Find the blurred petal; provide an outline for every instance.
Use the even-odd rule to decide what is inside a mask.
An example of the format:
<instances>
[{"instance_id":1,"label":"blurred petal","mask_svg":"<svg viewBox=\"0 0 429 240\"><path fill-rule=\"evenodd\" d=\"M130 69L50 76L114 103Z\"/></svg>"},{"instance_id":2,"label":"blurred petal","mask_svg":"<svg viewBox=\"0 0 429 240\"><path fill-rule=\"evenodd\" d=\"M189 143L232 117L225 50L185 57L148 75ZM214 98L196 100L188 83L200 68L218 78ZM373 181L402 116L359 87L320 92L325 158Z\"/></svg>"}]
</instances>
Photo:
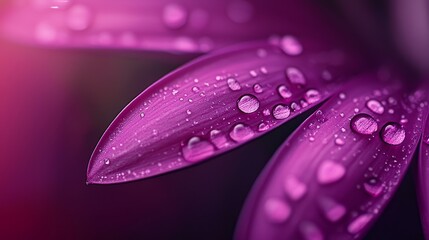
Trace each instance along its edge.
<instances>
[{"instance_id":1,"label":"blurred petal","mask_svg":"<svg viewBox=\"0 0 429 240\"><path fill-rule=\"evenodd\" d=\"M429 236L429 118L426 118L426 123L422 140L420 144L419 163L418 169L419 173L419 183L418 181L419 192L418 190L420 200L419 202L422 222L424 231L427 239Z\"/></svg>"},{"instance_id":2,"label":"blurred petal","mask_svg":"<svg viewBox=\"0 0 429 240\"><path fill-rule=\"evenodd\" d=\"M408 166L420 137L423 123L422 118L427 114L426 103L421 101L425 93L418 91L406 96L400 85L388 82L381 84L375 84L377 76L371 74L358 77L341 92L326 103L298 128L295 132L278 151L257 182L242 213L236 237L240 239L354 239L361 238L370 225L379 215L395 191Z\"/></svg>"},{"instance_id":3,"label":"blurred petal","mask_svg":"<svg viewBox=\"0 0 429 240\"><path fill-rule=\"evenodd\" d=\"M266 43L246 44L224 50L193 61L161 79L142 93L123 110L108 129L100 141L90 161L88 172L88 181L92 183L111 183L129 181L156 175L191 165L236 147L263 134L327 98L338 85L339 77L361 66L338 50L321 51L321 46L311 45L302 45L297 38L286 36L281 47Z\"/></svg>"},{"instance_id":4,"label":"blurred petal","mask_svg":"<svg viewBox=\"0 0 429 240\"><path fill-rule=\"evenodd\" d=\"M1 22L1 30L7 36L17 41L34 44L61 47L122 48L190 52L204 52L224 46L244 41L265 39L275 34L285 34L304 35L318 39L322 41L328 40L334 42L339 40L334 21L329 21L330 15L323 13L323 8L309 1L272 1L268 2L253 0L248 1L244 0L183 0L179 1L161 0L156 1L144 0L107 1L102 0L14 0Z\"/></svg>"}]
</instances>

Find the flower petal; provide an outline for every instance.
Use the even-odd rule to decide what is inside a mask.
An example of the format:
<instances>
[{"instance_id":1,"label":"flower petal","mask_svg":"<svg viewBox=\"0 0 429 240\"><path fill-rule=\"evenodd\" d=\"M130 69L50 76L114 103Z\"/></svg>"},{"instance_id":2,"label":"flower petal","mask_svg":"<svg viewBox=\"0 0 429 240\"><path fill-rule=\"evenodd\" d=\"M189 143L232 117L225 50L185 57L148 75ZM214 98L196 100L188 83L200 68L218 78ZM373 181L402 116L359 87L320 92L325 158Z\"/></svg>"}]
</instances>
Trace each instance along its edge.
<instances>
[{"instance_id":1,"label":"flower petal","mask_svg":"<svg viewBox=\"0 0 429 240\"><path fill-rule=\"evenodd\" d=\"M88 181L92 183L111 183L128 181L156 175L191 165L236 147L263 134L327 98L338 85L337 80L343 75L360 66L338 51L321 51L316 48L303 46L305 53L292 56L285 53L289 51L268 43L256 43L242 45L220 51L194 61L166 76L147 89L127 106L111 125L100 141L90 161L88 172ZM301 46L293 37L294 48ZM338 53L342 60L338 63Z\"/></svg>"},{"instance_id":2,"label":"flower petal","mask_svg":"<svg viewBox=\"0 0 429 240\"><path fill-rule=\"evenodd\" d=\"M419 187L418 193L422 224L426 238L429 238L429 118L427 117L424 131L420 145L419 160L418 170L419 174L418 189Z\"/></svg>"},{"instance_id":3,"label":"flower petal","mask_svg":"<svg viewBox=\"0 0 429 240\"><path fill-rule=\"evenodd\" d=\"M423 122L422 118L427 112L427 103L422 102L423 94L420 90L406 96L401 87L396 84L387 82L380 84L372 83L378 78L374 73L357 78L340 93L328 101L307 120L294 133L277 152L257 182L251 193L245 206L238 226L237 239L351 239L360 238L379 214L395 191L408 166L420 137Z\"/></svg>"},{"instance_id":4,"label":"flower petal","mask_svg":"<svg viewBox=\"0 0 429 240\"><path fill-rule=\"evenodd\" d=\"M243 0L183 0L175 3L169 0L134 0L116 1L94 0L16 0L9 8L5 9L5 15L1 22L1 29L5 35L15 40L30 43L61 47L118 48L157 50L187 52L204 52L224 46L244 41L265 39L275 34L304 34L320 41L328 39L336 42L339 37L333 25L324 14L318 5L302 1L271 1L269 5L265 1Z\"/></svg>"}]
</instances>

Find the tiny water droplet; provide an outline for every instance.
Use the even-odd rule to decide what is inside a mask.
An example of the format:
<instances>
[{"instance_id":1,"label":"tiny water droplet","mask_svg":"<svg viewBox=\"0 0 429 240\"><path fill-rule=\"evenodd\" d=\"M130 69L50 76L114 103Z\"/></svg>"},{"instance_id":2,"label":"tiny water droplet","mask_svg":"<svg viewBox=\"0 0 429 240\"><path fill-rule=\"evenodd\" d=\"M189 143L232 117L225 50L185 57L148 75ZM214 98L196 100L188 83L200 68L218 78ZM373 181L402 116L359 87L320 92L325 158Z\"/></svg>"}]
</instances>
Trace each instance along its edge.
<instances>
[{"instance_id":1,"label":"tiny water droplet","mask_svg":"<svg viewBox=\"0 0 429 240\"><path fill-rule=\"evenodd\" d=\"M141 112L143 113L140 113L140 117L143 118L144 118L145 114L146 113Z\"/></svg>"},{"instance_id":2,"label":"tiny water droplet","mask_svg":"<svg viewBox=\"0 0 429 240\"><path fill-rule=\"evenodd\" d=\"M252 138L254 134L254 131L249 127L241 123L235 125L229 134L231 138L232 139L237 142L245 141Z\"/></svg>"},{"instance_id":3,"label":"tiny water droplet","mask_svg":"<svg viewBox=\"0 0 429 240\"><path fill-rule=\"evenodd\" d=\"M254 83L253 89L255 93L262 93L263 91L263 87L262 89L261 85L256 83L255 85Z\"/></svg>"},{"instance_id":4,"label":"tiny water droplet","mask_svg":"<svg viewBox=\"0 0 429 240\"><path fill-rule=\"evenodd\" d=\"M383 141L391 145L397 145L402 144L405 138L405 131L400 124L392 122L391 122L384 125L380 132L380 135Z\"/></svg>"},{"instance_id":5,"label":"tiny water droplet","mask_svg":"<svg viewBox=\"0 0 429 240\"><path fill-rule=\"evenodd\" d=\"M202 160L207 157L213 154L214 152L214 146L210 143L208 141L202 140L198 137L192 137L188 142L182 149L183 155L186 160L190 162L196 162Z\"/></svg>"},{"instance_id":6,"label":"tiny water droplet","mask_svg":"<svg viewBox=\"0 0 429 240\"><path fill-rule=\"evenodd\" d=\"M269 125L265 123L260 123L258 126L258 131L262 132L268 130L269 129Z\"/></svg>"},{"instance_id":7,"label":"tiny water droplet","mask_svg":"<svg viewBox=\"0 0 429 240\"><path fill-rule=\"evenodd\" d=\"M286 221L289 217L291 213L291 209L289 205L285 202L280 199L276 198L271 198L266 201L264 206L265 212L270 221L271 221L275 223L280 223Z\"/></svg>"},{"instance_id":8,"label":"tiny water droplet","mask_svg":"<svg viewBox=\"0 0 429 240\"><path fill-rule=\"evenodd\" d=\"M281 120L281 119L285 119L290 116L290 111L289 107L281 104L277 105L273 108L273 114L274 118Z\"/></svg>"},{"instance_id":9,"label":"tiny water droplet","mask_svg":"<svg viewBox=\"0 0 429 240\"><path fill-rule=\"evenodd\" d=\"M336 138L335 140L335 144L339 146L341 146L345 144L345 141L344 140L340 138Z\"/></svg>"},{"instance_id":10,"label":"tiny water droplet","mask_svg":"<svg viewBox=\"0 0 429 240\"><path fill-rule=\"evenodd\" d=\"M280 85L277 90L278 90L279 95L283 98L290 98L292 96L292 92L284 85Z\"/></svg>"},{"instance_id":11,"label":"tiny water droplet","mask_svg":"<svg viewBox=\"0 0 429 240\"><path fill-rule=\"evenodd\" d=\"M268 55L266 50L264 49L258 49L257 52L257 56L260 58L264 58Z\"/></svg>"},{"instance_id":12,"label":"tiny water droplet","mask_svg":"<svg viewBox=\"0 0 429 240\"><path fill-rule=\"evenodd\" d=\"M295 37L291 36L284 36L281 40L281 47L284 52L289 55L293 56L301 54L303 50L303 48L301 44Z\"/></svg>"},{"instance_id":13,"label":"tiny water droplet","mask_svg":"<svg viewBox=\"0 0 429 240\"><path fill-rule=\"evenodd\" d=\"M289 80L292 84L301 85L305 85L306 83L306 79L303 74L299 69L292 67L290 67L286 69L286 75Z\"/></svg>"},{"instance_id":14,"label":"tiny water droplet","mask_svg":"<svg viewBox=\"0 0 429 240\"><path fill-rule=\"evenodd\" d=\"M183 6L176 4L169 4L164 8L163 13L163 20L166 26L173 29L177 29L182 27L186 24L188 16L188 12L187 11Z\"/></svg>"},{"instance_id":15,"label":"tiny water droplet","mask_svg":"<svg viewBox=\"0 0 429 240\"><path fill-rule=\"evenodd\" d=\"M372 215L370 214L364 214L359 216L350 223L347 228L348 232L352 234L356 234L360 232L368 223L372 218Z\"/></svg>"},{"instance_id":16,"label":"tiny water droplet","mask_svg":"<svg viewBox=\"0 0 429 240\"><path fill-rule=\"evenodd\" d=\"M210 139L213 144L219 149L223 148L229 145L229 142L225 135L219 130L218 130L215 129L210 131Z\"/></svg>"},{"instance_id":17,"label":"tiny water droplet","mask_svg":"<svg viewBox=\"0 0 429 240\"><path fill-rule=\"evenodd\" d=\"M329 160L321 163L318 169L317 174L317 178L320 184L327 184L335 182L339 180L345 175L346 171L344 166L339 163L337 163Z\"/></svg>"},{"instance_id":18,"label":"tiny water droplet","mask_svg":"<svg viewBox=\"0 0 429 240\"><path fill-rule=\"evenodd\" d=\"M233 0L235 1L231 1L227 8L227 14L228 16L233 22L238 23L245 23L251 20L252 17L254 13L254 9L251 3L247 1L243 0Z\"/></svg>"},{"instance_id":19,"label":"tiny water droplet","mask_svg":"<svg viewBox=\"0 0 429 240\"><path fill-rule=\"evenodd\" d=\"M237 91L241 89L241 86L238 81L234 78L228 78L227 81L227 83L229 87L232 91Z\"/></svg>"},{"instance_id":20,"label":"tiny water droplet","mask_svg":"<svg viewBox=\"0 0 429 240\"><path fill-rule=\"evenodd\" d=\"M293 200L298 200L302 198L305 194L307 191L307 186L302 182L295 177L287 177L284 183L284 189L288 196Z\"/></svg>"},{"instance_id":21,"label":"tiny water droplet","mask_svg":"<svg viewBox=\"0 0 429 240\"><path fill-rule=\"evenodd\" d=\"M189 115L193 114L192 113L189 109L185 111L187 112L186 113Z\"/></svg>"},{"instance_id":22,"label":"tiny water droplet","mask_svg":"<svg viewBox=\"0 0 429 240\"><path fill-rule=\"evenodd\" d=\"M378 125L374 118L367 114L361 113L362 114L358 114L352 118L351 123L351 129L357 133L365 135L370 135L377 131L378 129Z\"/></svg>"},{"instance_id":23,"label":"tiny water droplet","mask_svg":"<svg viewBox=\"0 0 429 240\"><path fill-rule=\"evenodd\" d=\"M255 96L248 94L241 96L237 103L238 108L243 112L246 113L252 113L258 110L260 105L259 101Z\"/></svg>"},{"instance_id":24,"label":"tiny water droplet","mask_svg":"<svg viewBox=\"0 0 429 240\"><path fill-rule=\"evenodd\" d=\"M109 159L105 159L104 162L105 165L109 165L110 164L110 160Z\"/></svg>"},{"instance_id":25,"label":"tiny water droplet","mask_svg":"<svg viewBox=\"0 0 429 240\"><path fill-rule=\"evenodd\" d=\"M201 90L196 86L195 85L192 89L192 91L195 93L197 93Z\"/></svg>"},{"instance_id":26,"label":"tiny water droplet","mask_svg":"<svg viewBox=\"0 0 429 240\"><path fill-rule=\"evenodd\" d=\"M320 95L319 91L318 91L314 89L310 89L305 93L304 98L304 99L310 104L317 102L321 99L321 95Z\"/></svg>"},{"instance_id":27,"label":"tiny water droplet","mask_svg":"<svg viewBox=\"0 0 429 240\"><path fill-rule=\"evenodd\" d=\"M377 100L372 99L372 100L367 101L366 106L373 112L379 114L383 114L384 112L384 108L381 103Z\"/></svg>"}]
</instances>

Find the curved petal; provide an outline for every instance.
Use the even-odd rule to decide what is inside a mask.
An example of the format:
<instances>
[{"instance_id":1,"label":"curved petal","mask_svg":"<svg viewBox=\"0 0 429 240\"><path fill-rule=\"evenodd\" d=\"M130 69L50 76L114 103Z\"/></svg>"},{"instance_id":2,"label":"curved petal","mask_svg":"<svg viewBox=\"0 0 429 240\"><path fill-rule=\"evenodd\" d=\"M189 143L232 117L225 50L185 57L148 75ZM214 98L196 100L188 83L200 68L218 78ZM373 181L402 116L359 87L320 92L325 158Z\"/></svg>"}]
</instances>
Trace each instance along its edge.
<instances>
[{"instance_id":1,"label":"curved petal","mask_svg":"<svg viewBox=\"0 0 429 240\"><path fill-rule=\"evenodd\" d=\"M123 110L107 130L96 148L89 164L88 179L89 183L111 183L129 181L156 175L194 164L210 157L234 148L261 135L322 101L331 94L341 76L359 67L359 63L354 62L355 58L348 58L338 50L322 51L319 46L303 46L294 38L287 35L285 44L281 47L266 43L246 44L224 50L193 61L161 79L142 93Z\"/></svg>"},{"instance_id":2,"label":"curved petal","mask_svg":"<svg viewBox=\"0 0 429 240\"><path fill-rule=\"evenodd\" d=\"M124 49L122 48L187 52L204 52L235 43L246 41L266 39L274 34L292 34L306 35L323 41L328 39L334 42L338 41L339 36L336 32L335 21L329 21L330 16L325 16L321 7L309 1L270 1L269 5L265 1L251 0L183 0L179 1L161 0L126 0L122 1L88 0L15 0L10 8L5 9L5 15L0 22L2 32L7 36L18 41L42 45L64 47L113 48Z\"/></svg>"},{"instance_id":3,"label":"curved petal","mask_svg":"<svg viewBox=\"0 0 429 240\"><path fill-rule=\"evenodd\" d=\"M421 90L406 96L401 87L396 84L387 82L380 84L373 83L377 78L374 73L357 78L340 93L329 100L307 120L302 124L277 152L255 185L244 209L238 227L236 239L357 239L363 236L369 226L379 215L395 191L408 166L418 142L423 124L422 119L427 113L427 103L422 101L424 94Z\"/></svg>"},{"instance_id":4,"label":"curved petal","mask_svg":"<svg viewBox=\"0 0 429 240\"><path fill-rule=\"evenodd\" d=\"M429 238L429 118L427 117L424 131L420 145L419 160L418 171L419 175L418 189L419 201L421 216L422 223L424 231L426 238Z\"/></svg>"}]
</instances>

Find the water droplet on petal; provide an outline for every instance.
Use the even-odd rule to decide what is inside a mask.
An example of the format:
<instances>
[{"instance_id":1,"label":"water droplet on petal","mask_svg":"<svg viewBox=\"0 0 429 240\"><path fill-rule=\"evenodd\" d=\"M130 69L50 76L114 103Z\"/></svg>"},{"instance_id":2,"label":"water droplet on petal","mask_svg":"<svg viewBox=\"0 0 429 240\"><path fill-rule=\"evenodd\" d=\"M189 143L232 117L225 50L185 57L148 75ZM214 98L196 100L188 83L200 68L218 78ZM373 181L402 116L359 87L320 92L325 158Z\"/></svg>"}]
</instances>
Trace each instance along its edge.
<instances>
[{"instance_id":1,"label":"water droplet on petal","mask_svg":"<svg viewBox=\"0 0 429 240\"><path fill-rule=\"evenodd\" d=\"M384 112L384 108L380 102L376 100L369 100L368 102L367 100L366 106L373 112L379 114L383 114Z\"/></svg>"},{"instance_id":2,"label":"water droplet on petal","mask_svg":"<svg viewBox=\"0 0 429 240\"><path fill-rule=\"evenodd\" d=\"M144 112L140 113L140 117L142 118L146 115L143 113Z\"/></svg>"},{"instance_id":3,"label":"water droplet on petal","mask_svg":"<svg viewBox=\"0 0 429 240\"><path fill-rule=\"evenodd\" d=\"M183 6L176 4L169 4L164 8L163 13L163 19L166 26L173 29L177 29L184 26L187 22L188 14L186 10Z\"/></svg>"},{"instance_id":4,"label":"water droplet on petal","mask_svg":"<svg viewBox=\"0 0 429 240\"><path fill-rule=\"evenodd\" d=\"M322 162L318 169L317 174L317 178L320 184L327 184L335 182L339 180L345 175L346 171L344 166L338 163L336 163L332 161L326 161Z\"/></svg>"},{"instance_id":5,"label":"water droplet on petal","mask_svg":"<svg viewBox=\"0 0 429 240\"><path fill-rule=\"evenodd\" d=\"M297 55L301 54L303 50L302 46L298 40L294 37L292 36L284 36L281 40L281 47L282 49L286 54L294 56Z\"/></svg>"},{"instance_id":6,"label":"water droplet on petal","mask_svg":"<svg viewBox=\"0 0 429 240\"><path fill-rule=\"evenodd\" d=\"M201 90L197 87L195 85L192 89L192 91L195 93L197 93Z\"/></svg>"},{"instance_id":7,"label":"water droplet on petal","mask_svg":"<svg viewBox=\"0 0 429 240\"><path fill-rule=\"evenodd\" d=\"M41 5L38 7L44 7L45 4L47 4L49 8L54 9L64 9L70 6L71 4L71 0L48 0L42 1L38 0L40 1L35 1L36 6L37 5Z\"/></svg>"},{"instance_id":8,"label":"water droplet on petal","mask_svg":"<svg viewBox=\"0 0 429 240\"><path fill-rule=\"evenodd\" d=\"M391 145L398 145L400 144L404 141L405 137L405 131L400 124L391 122L386 124L385 124L381 130L380 134L383 141Z\"/></svg>"},{"instance_id":9,"label":"water droplet on petal","mask_svg":"<svg viewBox=\"0 0 429 240\"><path fill-rule=\"evenodd\" d=\"M289 80L292 84L303 85L307 84L306 83L306 80L302 72L298 69L293 67L290 67L286 69L286 75Z\"/></svg>"},{"instance_id":10,"label":"water droplet on petal","mask_svg":"<svg viewBox=\"0 0 429 240\"><path fill-rule=\"evenodd\" d=\"M331 222L335 222L339 220L344 216L346 212L346 208L341 204L334 200L329 198L322 198L320 201L320 206L323 212L325 217Z\"/></svg>"},{"instance_id":11,"label":"water droplet on petal","mask_svg":"<svg viewBox=\"0 0 429 240\"><path fill-rule=\"evenodd\" d=\"M347 228L348 232L352 234L356 234L360 232L368 223L372 218L372 215L368 214L363 214L355 219L349 224Z\"/></svg>"},{"instance_id":12,"label":"water droplet on petal","mask_svg":"<svg viewBox=\"0 0 429 240\"><path fill-rule=\"evenodd\" d=\"M292 96L292 92L284 85L280 85L277 90L278 90L279 95L283 98L290 98Z\"/></svg>"},{"instance_id":13,"label":"water droplet on petal","mask_svg":"<svg viewBox=\"0 0 429 240\"><path fill-rule=\"evenodd\" d=\"M268 124L264 123L260 123L258 126L258 131L262 132L268 130L270 126Z\"/></svg>"},{"instance_id":14,"label":"water droplet on petal","mask_svg":"<svg viewBox=\"0 0 429 240\"><path fill-rule=\"evenodd\" d=\"M243 124L239 123L240 124L235 125L229 135L234 141L238 142L245 141L253 137L254 133L254 131L249 127Z\"/></svg>"},{"instance_id":15,"label":"water droplet on petal","mask_svg":"<svg viewBox=\"0 0 429 240\"><path fill-rule=\"evenodd\" d=\"M220 131L215 129L210 131L210 139L213 144L219 149L223 148L229 145L229 142L225 135Z\"/></svg>"},{"instance_id":16,"label":"water droplet on petal","mask_svg":"<svg viewBox=\"0 0 429 240\"><path fill-rule=\"evenodd\" d=\"M214 146L210 143L208 141L202 140L198 137L192 137L188 142L182 149L184 158L188 161L192 162L196 162L205 158L212 155L214 152Z\"/></svg>"},{"instance_id":17,"label":"water droplet on petal","mask_svg":"<svg viewBox=\"0 0 429 240\"><path fill-rule=\"evenodd\" d=\"M105 165L109 165L110 164L110 160L109 159L105 159L104 162Z\"/></svg>"},{"instance_id":18,"label":"water droplet on petal","mask_svg":"<svg viewBox=\"0 0 429 240\"><path fill-rule=\"evenodd\" d=\"M322 233L318 227L314 224L309 222L303 222L300 226L300 230L302 235L305 240L323 240L324 238Z\"/></svg>"},{"instance_id":19,"label":"water droplet on petal","mask_svg":"<svg viewBox=\"0 0 429 240\"><path fill-rule=\"evenodd\" d=\"M279 199L275 198L269 198L265 203L265 207L264 205L266 215L270 220L271 221L275 223L280 223L286 221L289 217L291 213L291 209L289 205L285 202Z\"/></svg>"},{"instance_id":20,"label":"water droplet on petal","mask_svg":"<svg viewBox=\"0 0 429 240\"><path fill-rule=\"evenodd\" d=\"M262 93L263 91L263 87L262 89L261 85L256 83L255 85L254 83L253 89L255 93Z\"/></svg>"},{"instance_id":21,"label":"water droplet on petal","mask_svg":"<svg viewBox=\"0 0 429 240\"><path fill-rule=\"evenodd\" d=\"M68 10L67 21L67 26L71 29L76 31L80 31L84 30L88 28L91 20L92 15L91 12L86 6L82 5L75 5Z\"/></svg>"},{"instance_id":22,"label":"water droplet on petal","mask_svg":"<svg viewBox=\"0 0 429 240\"><path fill-rule=\"evenodd\" d=\"M237 91L241 89L241 86L237 80L233 78L228 78L227 81L227 83L229 87L232 91Z\"/></svg>"},{"instance_id":23,"label":"water droplet on petal","mask_svg":"<svg viewBox=\"0 0 429 240\"><path fill-rule=\"evenodd\" d=\"M378 129L378 125L374 118L367 114L361 113L362 114L358 114L352 118L351 123L351 129L357 133L365 135L370 135L377 131Z\"/></svg>"},{"instance_id":24,"label":"water droplet on petal","mask_svg":"<svg viewBox=\"0 0 429 240\"><path fill-rule=\"evenodd\" d=\"M284 189L288 196L293 200L298 200L302 198L307 191L307 189L306 185L294 177L287 177L284 184Z\"/></svg>"},{"instance_id":25,"label":"water droplet on petal","mask_svg":"<svg viewBox=\"0 0 429 240\"><path fill-rule=\"evenodd\" d=\"M310 89L305 93L304 98L304 99L310 104L317 102L321 99L321 95L320 95L319 91L318 91L314 89Z\"/></svg>"},{"instance_id":26,"label":"water droplet on petal","mask_svg":"<svg viewBox=\"0 0 429 240\"><path fill-rule=\"evenodd\" d=\"M279 119L285 119L290 116L290 111L289 107L281 104L277 105L273 108L273 114L274 118Z\"/></svg>"},{"instance_id":27,"label":"water droplet on petal","mask_svg":"<svg viewBox=\"0 0 429 240\"><path fill-rule=\"evenodd\" d=\"M237 105L240 110L245 113L252 113L258 110L260 105L259 101L255 96L248 94L246 95L244 95L238 100Z\"/></svg>"},{"instance_id":28,"label":"water droplet on petal","mask_svg":"<svg viewBox=\"0 0 429 240\"><path fill-rule=\"evenodd\" d=\"M376 179L372 179L367 182L364 183L364 188L368 194L369 194L374 197L376 197L380 195L382 193L383 189L382 185L378 184Z\"/></svg>"},{"instance_id":29,"label":"water droplet on petal","mask_svg":"<svg viewBox=\"0 0 429 240\"><path fill-rule=\"evenodd\" d=\"M271 113L269 109L264 109L263 112L264 117L265 116L269 116Z\"/></svg>"}]
</instances>

